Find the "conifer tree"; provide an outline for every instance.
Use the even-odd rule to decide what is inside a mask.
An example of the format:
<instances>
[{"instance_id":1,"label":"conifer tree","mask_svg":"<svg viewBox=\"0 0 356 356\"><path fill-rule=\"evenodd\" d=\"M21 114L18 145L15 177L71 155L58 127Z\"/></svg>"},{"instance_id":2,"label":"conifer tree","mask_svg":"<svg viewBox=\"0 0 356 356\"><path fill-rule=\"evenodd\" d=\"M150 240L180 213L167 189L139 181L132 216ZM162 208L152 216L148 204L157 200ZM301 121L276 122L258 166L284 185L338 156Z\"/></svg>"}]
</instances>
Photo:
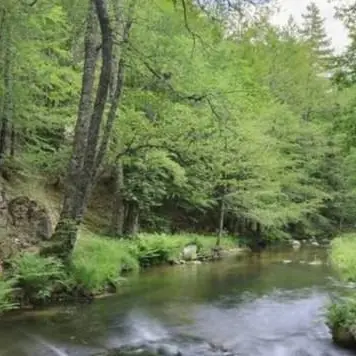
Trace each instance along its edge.
<instances>
[{"instance_id":1,"label":"conifer tree","mask_svg":"<svg viewBox=\"0 0 356 356\"><path fill-rule=\"evenodd\" d=\"M331 66L333 58L333 51L331 47L331 42L326 33L323 16L322 17L319 9L315 2L311 2L306 8L305 12L302 16L303 20L303 24L300 31L303 39L307 42L310 47L311 47L315 57L314 60L316 60L321 67L327 69Z\"/></svg>"}]
</instances>

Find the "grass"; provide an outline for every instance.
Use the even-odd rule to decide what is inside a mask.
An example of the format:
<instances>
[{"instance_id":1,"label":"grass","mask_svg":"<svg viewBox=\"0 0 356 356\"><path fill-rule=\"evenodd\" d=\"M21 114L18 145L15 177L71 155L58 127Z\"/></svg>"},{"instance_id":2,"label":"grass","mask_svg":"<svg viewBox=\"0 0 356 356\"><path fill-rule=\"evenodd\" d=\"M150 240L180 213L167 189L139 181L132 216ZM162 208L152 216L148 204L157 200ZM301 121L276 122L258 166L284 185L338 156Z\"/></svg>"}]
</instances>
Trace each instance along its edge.
<instances>
[{"instance_id":1,"label":"grass","mask_svg":"<svg viewBox=\"0 0 356 356\"><path fill-rule=\"evenodd\" d=\"M75 284L87 290L97 293L102 292L109 284L116 287L122 280L122 273L129 271L138 271L139 267L151 265L168 263L171 259L177 259L184 246L191 243L196 243L199 249L199 253L206 254L215 246L216 238L213 236L204 236L187 234L183 235L151 234L141 234L133 240L117 239L110 238L98 235L88 232L82 231L79 238L73 254L73 261L70 273ZM226 249L236 247L236 238L227 237L222 240L222 247Z\"/></svg>"},{"instance_id":2,"label":"grass","mask_svg":"<svg viewBox=\"0 0 356 356\"><path fill-rule=\"evenodd\" d=\"M341 278L346 281L355 282L356 280L356 234L350 233L336 238L332 241L330 257L333 265L337 270L340 274Z\"/></svg>"},{"instance_id":3,"label":"grass","mask_svg":"<svg viewBox=\"0 0 356 356\"><path fill-rule=\"evenodd\" d=\"M130 251L130 247L127 241L111 239L104 236L100 236L87 233L81 233L74 251L71 269L70 271L71 277L76 285L86 290L96 293L103 291L108 284L115 286L122 280L121 276L124 271L137 271L139 267L138 261Z\"/></svg>"}]
</instances>

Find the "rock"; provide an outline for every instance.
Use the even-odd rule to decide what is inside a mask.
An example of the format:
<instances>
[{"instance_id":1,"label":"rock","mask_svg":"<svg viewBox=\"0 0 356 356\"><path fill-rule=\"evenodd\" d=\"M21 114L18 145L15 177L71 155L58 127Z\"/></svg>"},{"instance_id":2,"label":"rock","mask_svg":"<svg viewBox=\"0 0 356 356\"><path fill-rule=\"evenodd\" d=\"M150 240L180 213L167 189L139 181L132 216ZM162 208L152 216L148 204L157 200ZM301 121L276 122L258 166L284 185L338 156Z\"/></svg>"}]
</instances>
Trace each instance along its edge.
<instances>
[{"instance_id":1,"label":"rock","mask_svg":"<svg viewBox=\"0 0 356 356\"><path fill-rule=\"evenodd\" d=\"M335 344L336 344L343 347L352 349L356 349L356 340L352 332L341 326L337 326L339 327L332 328L331 332L332 334L332 338Z\"/></svg>"},{"instance_id":2,"label":"rock","mask_svg":"<svg viewBox=\"0 0 356 356\"><path fill-rule=\"evenodd\" d=\"M175 345L164 344L164 345L159 346L157 350L158 355L167 356L182 356L182 354L179 350Z\"/></svg>"},{"instance_id":3,"label":"rock","mask_svg":"<svg viewBox=\"0 0 356 356\"><path fill-rule=\"evenodd\" d=\"M190 264L198 265L203 263L199 260L191 260L193 261L188 261L185 263Z\"/></svg>"},{"instance_id":4,"label":"rock","mask_svg":"<svg viewBox=\"0 0 356 356\"><path fill-rule=\"evenodd\" d=\"M311 244L311 246L318 247L320 246L318 242L316 241L312 241Z\"/></svg>"},{"instance_id":5,"label":"rock","mask_svg":"<svg viewBox=\"0 0 356 356\"><path fill-rule=\"evenodd\" d=\"M185 246L183 250L182 255L183 260L187 261L196 260L197 258L197 246L194 244L189 245Z\"/></svg>"},{"instance_id":6,"label":"rock","mask_svg":"<svg viewBox=\"0 0 356 356\"><path fill-rule=\"evenodd\" d=\"M292 262L292 260L283 260L282 263L287 264L293 263Z\"/></svg>"},{"instance_id":7,"label":"rock","mask_svg":"<svg viewBox=\"0 0 356 356\"><path fill-rule=\"evenodd\" d=\"M50 218L44 207L40 206L36 201L32 200L25 196L21 196L11 200L8 205L8 211L10 218L11 224L22 232L28 234L28 236L34 238L38 240L45 240L50 238L52 234L53 230Z\"/></svg>"},{"instance_id":8,"label":"rock","mask_svg":"<svg viewBox=\"0 0 356 356\"><path fill-rule=\"evenodd\" d=\"M297 240L293 240L292 243L292 245L293 249L297 250L298 249L301 247L301 242Z\"/></svg>"},{"instance_id":9,"label":"rock","mask_svg":"<svg viewBox=\"0 0 356 356\"><path fill-rule=\"evenodd\" d=\"M134 346L125 346L118 348L109 350L98 354L94 354L93 356L182 356L182 354L176 346L168 344L164 344L157 346L152 345Z\"/></svg>"},{"instance_id":10,"label":"rock","mask_svg":"<svg viewBox=\"0 0 356 356\"><path fill-rule=\"evenodd\" d=\"M322 265L322 261L318 260L315 260L311 262L308 262L308 265Z\"/></svg>"}]
</instances>

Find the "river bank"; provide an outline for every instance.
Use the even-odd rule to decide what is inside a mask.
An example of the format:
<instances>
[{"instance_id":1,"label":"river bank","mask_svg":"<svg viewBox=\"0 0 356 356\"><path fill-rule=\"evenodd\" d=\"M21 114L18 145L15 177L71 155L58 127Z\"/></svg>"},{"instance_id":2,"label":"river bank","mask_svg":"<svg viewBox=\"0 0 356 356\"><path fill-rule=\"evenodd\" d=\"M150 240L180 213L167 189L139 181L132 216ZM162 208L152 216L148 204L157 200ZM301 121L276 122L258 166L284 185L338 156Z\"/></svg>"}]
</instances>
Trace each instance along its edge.
<instances>
[{"instance_id":1,"label":"river bank","mask_svg":"<svg viewBox=\"0 0 356 356\"><path fill-rule=\"evenodd\" d=\"M331 262L338 273L338 277L349 287L329 305L327 315L328 321L328 325L332 333L333 339L335 343L344 347L356 350L356 293L355 289L356 277L356 233L347 233L333 240L331 247L330 256Z\"/></svg>"},{"instance_id":2,"label":"river bank","mask_svg":"<svg viewBox=\"0 0 356 356\"><path fill-rule=\"evenodd\" d=\"M253 253L239 258L223 259L213 263L189 264L172 267L168 265L145 269L142 273L132 275L121 286L117 294L88 304L76 304L23 313L16 312L4 316L0 321L0 354L7 356L39 355L46 356L60 355L71 356L80 355L84 356L109 355L125 351L131 356L145 351L157 356L164 352L179 352L184 356L220 356L225 352L235 356L273 356L277 355L290 356L301 354L308 356L345 356L349 353L333 345L331 336L325 323L324 311L329 299L329 294L336 289L331 278L334 274L328 263L326 249L305 246L296 251L291 248L266 250L258 254ZM311 264L315 259L320 260L322 264Z\"/></svg>"},{"instance_id":3,"label":"river bank","mask_svg":"<svg viewBox=\"0 0 356 356\"><path fill-rule=\"evenodd\" d=\"M156 265L196 264L215 260L232 255L245 254L247 250L239 246L238 239L231 237L224 237L218 249L216 245L216 237L190 234L175 235L157 234L140 234L134 239L114 239L82 231L72 257L72 262L70 266L65 266L59 261L53 258L41 257L37 252L26 252L6 261L0 282L0 311L3 312L15 309L25 309L57 303L90 301L101 296L114 293L118 290L128 274L137 273L141 270Z\"/></svg>"}]
</instances>

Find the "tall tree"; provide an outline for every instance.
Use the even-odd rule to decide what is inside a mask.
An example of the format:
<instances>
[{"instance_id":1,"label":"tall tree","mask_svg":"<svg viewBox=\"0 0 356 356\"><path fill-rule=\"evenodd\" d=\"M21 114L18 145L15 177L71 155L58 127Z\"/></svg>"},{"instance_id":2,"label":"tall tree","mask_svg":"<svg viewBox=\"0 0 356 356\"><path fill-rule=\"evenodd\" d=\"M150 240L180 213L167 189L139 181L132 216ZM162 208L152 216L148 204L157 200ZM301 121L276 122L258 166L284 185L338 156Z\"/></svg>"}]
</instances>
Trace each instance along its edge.
<instances>
[{"instance_id":1,"label":"tall tree","mask_svg":"<svg viewBox=\"0 0 356 356\"><path fill-rule=\"evenodd\" d=\"M113 24L109 12L108 2L104 0L90 0L86 22L84 62L81 96L80 100L73 144L73 150L68 169L62 211L50 246L44 248L43 253L54 255L67 261L71 254L74 247L79 226L82 222L85 211L107 149L117 112L121 95L123 82L123 66L118 65L114 79L112 69L114 58L113 50L114 40ZM100 48L102 60L99 79L94 102L93 98L98 48ZM110 83L114 80L116 81L107 116L102 135L99 134L109 96ZM98 23L100 28L100 43L97 42L97 31ZM129 32L132 21L126 27Z\"/></svg>"},{"instance_id":2,"label":"tall tree","mask_svg":"<svg viewBox=\"0 0 356 356\"><path fill-rule=\"evenodd\" d=\"M320 12L319 8L315 2L311 2L306 8L305 12L302 16L304 21L301 30L301 34L304 39L312 49L316 60L318 61L322 68L326 69L333 63L331 63L333 56L333 51L331 47L331 42L327 35L324 24L324 20Z\"/></svg>"}]
</instances>

